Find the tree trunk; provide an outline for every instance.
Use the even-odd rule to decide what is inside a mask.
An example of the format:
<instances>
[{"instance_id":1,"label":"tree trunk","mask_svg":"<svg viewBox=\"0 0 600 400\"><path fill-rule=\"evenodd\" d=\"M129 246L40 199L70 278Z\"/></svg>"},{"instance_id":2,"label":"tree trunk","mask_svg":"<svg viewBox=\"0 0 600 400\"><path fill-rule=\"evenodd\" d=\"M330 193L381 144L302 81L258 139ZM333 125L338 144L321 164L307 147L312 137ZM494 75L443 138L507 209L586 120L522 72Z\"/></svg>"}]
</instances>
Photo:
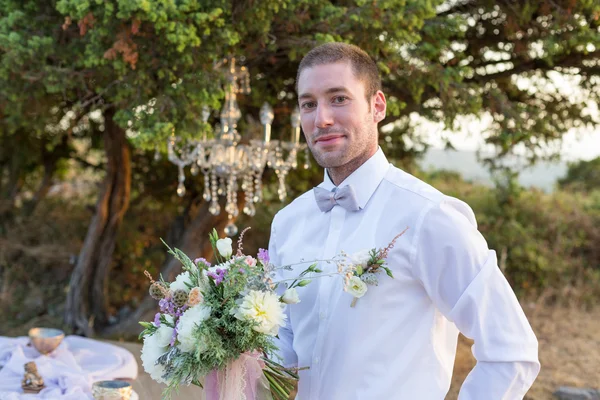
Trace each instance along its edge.
<instances>
[{"instance_id":1,"label":"tree trunk","mask_svg":"<svg viewBox=\"0 0 600 400\"><path fill-rule=\"evenodd\" d=\"M93 335L95 320L101 326L106 323L107 295L107 280L112 257L116 242L117 233L129 203L131 175L130 156L125 130L118 126L113 120L114 110L110 109L105 114L104 146L107 157L106 175L96 205L96 212L89 227L74 270L71 277L65 312L65 323L73 328L76 332L89 336Z\"/></svg>"},{"instance_id":2,"label":"tree trunk","mask_svg":"<svg viewBox=\"0 0 600 400\"><path fill-rule=\"evenodd\" d=\"M186 228L177 243L168 243L170 247L176 247L182 251L192 259L200 256L210 259L212 255L212 248L207 236L215 227L218 232L223 232L223 228L228 224L228 218L226 213L222 213L217 216L212 216L208 211L208 202L203 202L200 206L195 216ZM147 294L136 310L117 324L109 327L101 333L104 335L137 336L141 330L138 321L148 321L153 319L154 315L157 311L157 302ZM173 280L176 274L180 272L181 268L181 263L170 255L162 266L161 273L164 278L169 281Z\"/></svg>"}]
</instances>

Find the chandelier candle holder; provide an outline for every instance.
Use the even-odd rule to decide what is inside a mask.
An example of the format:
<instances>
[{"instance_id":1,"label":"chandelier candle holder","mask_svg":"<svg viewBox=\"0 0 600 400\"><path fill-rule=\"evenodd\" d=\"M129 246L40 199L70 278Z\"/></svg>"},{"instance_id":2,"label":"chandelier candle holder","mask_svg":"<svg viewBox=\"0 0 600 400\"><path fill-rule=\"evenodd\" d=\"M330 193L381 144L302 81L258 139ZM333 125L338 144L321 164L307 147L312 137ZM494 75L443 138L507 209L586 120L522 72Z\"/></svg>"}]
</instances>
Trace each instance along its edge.
<instances>
[{"instance_id":1,"label":"chandelier candle holder","mask_svg":"<svg viewBox=\"0 0 600 400\"><path fill-rule=\"evenodd\" d=\"M266 101L260 109L260 121L263 128L263 137L259 139L243 138L237 130L237 124L242 114L237 102L237 94L250 94L250 76L245 66L237 67L235 58L229 57L217 66L225 66L226 86L224 103L220 113L220 122L214 126L214 138L209 138L206 131L201 132L200 139L188 140L184 141L174 133L168 140L168 159L178 167L178 181L177 194L182 198L185 194L185 177L184 168L190 165L190 173L195 176L202 172L204 179L203 199L209 203L209 212L213 215L219 215L222 210L220 198L224 198L224 211L228 214L229 222L225 228L225 233L229 236L237 235L238 229L233 220L239 215L238 202L238 192L241 187L244 197L242 212L251 217L256 213L255 204L263 200L262 180L263 172L267 166L273 169L278 179L278 197L282 202L287 196L285 180L291 170L298 168L298 154L304 151L304 169L310 168L309 150L305 143L300 143L300 110L296 107L291 116L291 131L290 140L271 140L272 124L275 116L272 108ZM201 115L205 127L212 112L205 105Z\"/></svg>"}]
</instances>

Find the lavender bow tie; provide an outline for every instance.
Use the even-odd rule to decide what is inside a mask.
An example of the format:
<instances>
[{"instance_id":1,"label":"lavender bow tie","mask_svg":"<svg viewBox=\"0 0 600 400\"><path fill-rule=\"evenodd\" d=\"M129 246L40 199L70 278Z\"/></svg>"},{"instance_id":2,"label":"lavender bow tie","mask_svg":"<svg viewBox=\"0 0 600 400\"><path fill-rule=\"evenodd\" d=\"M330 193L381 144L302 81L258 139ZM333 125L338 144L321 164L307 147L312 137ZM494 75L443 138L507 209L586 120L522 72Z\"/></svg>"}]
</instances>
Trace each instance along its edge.
<instances>
[{"instance_id":1,"label":"lavender bow tie","mask_svg":"<svg viewBox=\"0 0 600 400\"><path fill-rule=\"evenodd\" d=\"M330 211L336 204L349 211L357 211L360 209L357 201L356 194L352 186L347 185L334 191L329 191L325 189L317 187L314 188L314 193L317 204L321 211L326 212Z\"/></svg>"}]
</instances>

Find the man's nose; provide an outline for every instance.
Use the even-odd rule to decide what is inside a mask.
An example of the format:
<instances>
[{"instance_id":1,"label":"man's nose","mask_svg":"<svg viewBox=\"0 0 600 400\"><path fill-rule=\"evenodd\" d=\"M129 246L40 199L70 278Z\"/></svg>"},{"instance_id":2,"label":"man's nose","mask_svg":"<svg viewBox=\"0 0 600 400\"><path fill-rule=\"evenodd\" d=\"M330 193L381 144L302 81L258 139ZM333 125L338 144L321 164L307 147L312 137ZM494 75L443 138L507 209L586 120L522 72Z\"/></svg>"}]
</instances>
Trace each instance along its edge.
<instances>
[{"instance_id":1,"label":"man's nose","mask_svg":"<svg viewBox=\"0 0 600 400\"><path fill-rule=\"evenodd\" d=\"M324 105L318 105L316 111L315 124L317 128L323 128L334 125L333 113L330 107Z\"/></svg>"}]
</instances>

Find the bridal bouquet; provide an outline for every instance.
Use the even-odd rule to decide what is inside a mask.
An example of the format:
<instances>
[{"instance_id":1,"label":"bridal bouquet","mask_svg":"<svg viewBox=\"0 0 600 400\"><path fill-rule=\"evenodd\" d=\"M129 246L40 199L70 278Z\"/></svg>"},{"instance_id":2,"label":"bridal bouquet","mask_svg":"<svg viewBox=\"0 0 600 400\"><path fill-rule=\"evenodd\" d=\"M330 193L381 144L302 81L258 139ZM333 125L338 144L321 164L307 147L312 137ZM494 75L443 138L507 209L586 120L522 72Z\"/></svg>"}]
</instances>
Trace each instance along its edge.
<instances>
[{"instance_id":1,"label":"bridal bouquet","mask_svg":"<svg viewBox=\"0 0 600 400\"><path fill-rule=\"evenodd\" d=\"M273 340L286 321L285 306L299 301L295 288L307 285L310 281L301 277L307 274L321 272L314 264L305 269L280 297L275 291L277 286L273 280L276 267L269 262L268 251L261 249L256 258L243 253L242 242L244 231L240 236L237 253L233 254L231 238L219 239L214 229L210 237L217 264L213 265L203 258L192 260L179 250L169 248L169 252L183 264L183 272L172 282L156 281L146 272L151 281L150 295L159 302L160 312L156 314L153 322L139 322L146 329L139 335L144 340L141 357L144 368L154 380L168 385L163 397L169 398L173 390L181 384L194 384L203 386L208 399L288 399L298 377L296 369L287 369L266 356L276 350Z\"/></svg>"},{"instance_id":2,"label":"bridal bouquet","mask_svg":"<svg viewBox=\"0 0 600 400\"><path fill-rule=\"evenodd\" d=\"M286 322L285 307L300 301L296 288L306 286L313 279L327 276L340 275L344 277L344 290L353 296L352 307L367 291L366 285L377 285L377 271L384 270L393 279L391 271L384 265L387 254L400 234L386 248L366 250L350 256L342 252L331 260L317 260L296 276L279 282L274 281L277 268L292 270L292 266L275 266L270 262L268 252L260 248L257 258L244 254L242 244L245 229L240 235L237 252L233 254L231 238L220 239L214 229L210 237L216 261L214 266L203 258L192 260L177 248L168 251L183 264L183 272L172 282L156 281L146 272L151 281L150 295L159 302L160 311L156 314L153 322L139 322L145 328L140 335L143 340L141 360L144 368L154 380L168 385L162 397L167 399L180 384L195 384L204 388L207 400L223 400L288 399L298 379L298 369L285 368L267 356L276 354L275 337ZM318 262L335 263L338 269L331 273L325 273L316 267ZM278 285L285 285L285 291L276 292Z\"/></svg>"}]
</instances>

